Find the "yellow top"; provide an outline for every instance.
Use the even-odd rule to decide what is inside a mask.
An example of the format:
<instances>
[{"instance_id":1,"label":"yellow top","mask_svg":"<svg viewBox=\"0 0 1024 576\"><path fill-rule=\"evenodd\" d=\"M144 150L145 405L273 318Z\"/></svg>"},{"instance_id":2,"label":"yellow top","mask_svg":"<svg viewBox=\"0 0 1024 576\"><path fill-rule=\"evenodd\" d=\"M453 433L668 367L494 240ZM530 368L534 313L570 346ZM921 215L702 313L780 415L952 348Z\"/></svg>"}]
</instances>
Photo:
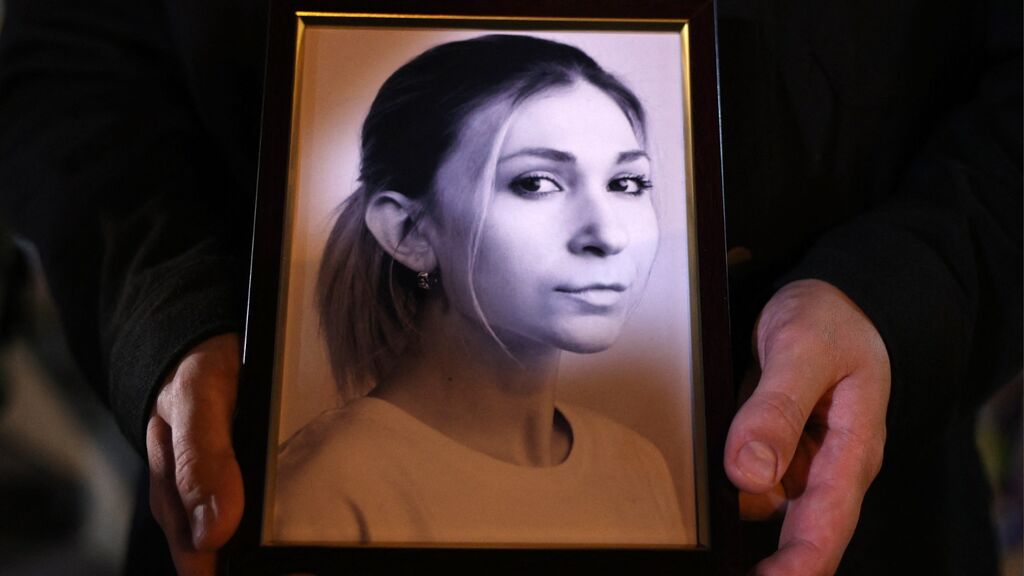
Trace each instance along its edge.
<instances>
[{"instance_id":1,"label":"yellow top","mask_svg":"<svg viewBox=\"0 0 1024 576\"><path fill-rule=\"evenodd\" d=\"M511 464L466 447L384 400L363 397L343 408L327 411L291 438L279 455L271 541L310 544L375 544L602 545L606 546L683 545L692 541L684 529L672 481L662 454L648 440L619 424L582 407L557 407L572 429L572 447L566 460L553 467L530 467Z\"/></svg>"}]
</instances>

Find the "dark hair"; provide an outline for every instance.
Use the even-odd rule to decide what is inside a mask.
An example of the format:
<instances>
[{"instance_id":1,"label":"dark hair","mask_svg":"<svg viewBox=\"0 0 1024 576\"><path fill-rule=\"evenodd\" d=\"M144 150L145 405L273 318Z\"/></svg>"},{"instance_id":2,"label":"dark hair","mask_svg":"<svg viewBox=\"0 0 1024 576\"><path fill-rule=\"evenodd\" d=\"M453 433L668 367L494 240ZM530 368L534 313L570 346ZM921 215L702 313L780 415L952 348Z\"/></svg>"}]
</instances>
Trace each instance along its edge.
<instances>
[{"instance_id":1,"label":"dark hair","mask_svg":"<svg viewBox=\"0 0 1024 576\"><path fill-rule=\"evenodd\" d=\"M456 143L469 117L483 106L505 96L513 107L541 91L582 81L592 84L614 100L629 120L641 142L645 141L643 108L633 92L576 47L528 36L491 35L443 44L427 50L394 72L379 90L364 122L361 135L360 186L343 205L326 244L319 271L316 302L334 376L345 398L363 394L384 377L416 336L415 319L419 301L414 273L395 261L382 249L365 224L366 209L372 196L383 191L397 191L411 198L428 198L432 192L434 175Z\"/></svg>"}]
</instances>

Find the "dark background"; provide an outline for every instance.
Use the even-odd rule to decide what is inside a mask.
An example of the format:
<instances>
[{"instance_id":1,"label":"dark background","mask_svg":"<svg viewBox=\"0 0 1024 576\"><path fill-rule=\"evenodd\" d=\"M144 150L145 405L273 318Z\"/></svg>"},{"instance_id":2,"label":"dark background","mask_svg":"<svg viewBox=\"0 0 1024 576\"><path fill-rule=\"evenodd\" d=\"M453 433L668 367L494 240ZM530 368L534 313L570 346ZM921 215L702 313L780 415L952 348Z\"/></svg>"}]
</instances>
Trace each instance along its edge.
<instances>
[{"instance_id":1,"label":"dark background","mask_svg":"<svg viewBox=\"0 0 1024 576\"><path fill-rule=\"evenodd\" d=\"M99 575L120 573L134 501L134 490L143 463L119 433L114 422L76 370L68 354L61 329L31 248L0 229L0 575ZM994 491L993 514L1002 546L1003 575L1022 574L1022 491L1022 384L1020 376L1005 386L981 410L976 437ZM0 0L0 24L2 28L4 2Z\"/></svg>"}]
</instances>

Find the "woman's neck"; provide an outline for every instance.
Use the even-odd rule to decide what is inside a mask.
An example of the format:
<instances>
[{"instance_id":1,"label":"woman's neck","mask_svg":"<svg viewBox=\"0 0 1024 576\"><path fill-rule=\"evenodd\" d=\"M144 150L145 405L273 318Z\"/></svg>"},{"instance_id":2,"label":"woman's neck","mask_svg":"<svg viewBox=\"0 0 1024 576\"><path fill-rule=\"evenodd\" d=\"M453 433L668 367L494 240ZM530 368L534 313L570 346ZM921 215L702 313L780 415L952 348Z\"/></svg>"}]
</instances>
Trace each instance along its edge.
<instances>
[{"instance_id":1,"label":"woman's neck","mask_svg":"<svg viewBox=\"0 0 1024 576\"><path fill-rule=\"evenodd\" d=\"M542 467L558 464L567 457L571 444L571 433L566 422L555 414L555 397L559 352L553 349L515 359L479 324L457 316L454 311L428 305L421 315L419 345L408 351L392 374L375 388L371 395L391 402L425 423L468 447L513 464Z\"/></svg>"}]
</instances>

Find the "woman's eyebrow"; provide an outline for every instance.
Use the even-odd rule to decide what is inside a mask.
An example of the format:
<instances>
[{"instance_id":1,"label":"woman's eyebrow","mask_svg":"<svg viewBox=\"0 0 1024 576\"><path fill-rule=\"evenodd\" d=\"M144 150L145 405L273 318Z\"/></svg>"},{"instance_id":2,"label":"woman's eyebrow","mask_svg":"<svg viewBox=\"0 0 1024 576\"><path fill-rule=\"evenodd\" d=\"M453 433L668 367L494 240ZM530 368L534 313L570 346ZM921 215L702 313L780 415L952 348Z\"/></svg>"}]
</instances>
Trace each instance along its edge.
<instances>
[{"instance_id":1,"label":"woman's eyebrow","mask_svg":"<svg viewBox=\"0 0 1024 576\"><path fill-rule=\"evenodd\" d=\"M503 162L521 156L533 156L561 163L576 163L576 157L572 154L568 152L555 149L539 147L540 148L527 148L519 150L513 153L500 158L498 162Z\"/></svg>"},{"instance_id":2,"label":"woman's eyebrow","mask_svg":"<svg viewBox=\"0 0 1024 576\"><path fill-rule=\"evenodd\" d=\"M645 151L637 149L639 150L633 150L622 152L618 155L617 163L620 164L630 162L639 159L645 159L650 161L649 155Z\"/></svg>"},{"instance_id":3,"label":"woman's eyebrow","mask_svg":"<svg viewBox=\"0 0 1024 576\"><path fill-rule=\"evenodd\" d=\"M539 147L522 149L501 158L497 161L502 162L521 156L533 156L561 163L576 163L576 157L571 153L564 151L555 149ZM622 152L618 154L616 162L617 164L627 163L639 159L643 159L650 160L649 156L645 151L637 149Z\"/></svg>"}]
</instances>

